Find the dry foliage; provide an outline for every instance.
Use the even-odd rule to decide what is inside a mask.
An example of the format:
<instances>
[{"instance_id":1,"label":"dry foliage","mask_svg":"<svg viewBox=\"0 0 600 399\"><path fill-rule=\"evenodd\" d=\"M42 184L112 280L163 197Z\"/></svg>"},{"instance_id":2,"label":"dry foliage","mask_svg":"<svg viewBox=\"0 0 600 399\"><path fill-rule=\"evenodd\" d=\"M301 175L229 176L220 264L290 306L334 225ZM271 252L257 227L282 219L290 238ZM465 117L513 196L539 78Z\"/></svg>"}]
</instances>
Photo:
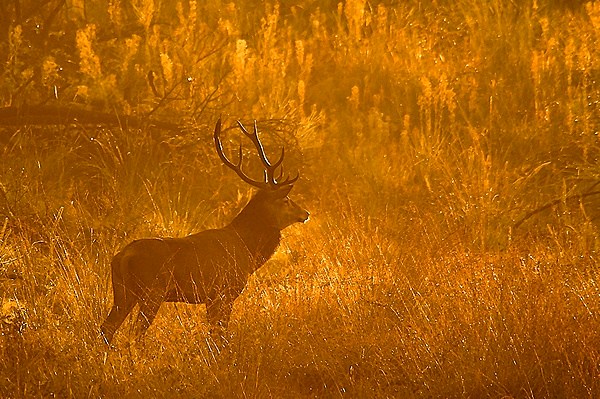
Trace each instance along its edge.
<instances>
[{"instance_id":1,"label":"dry foliage","mask_svg":"<svg viewBox=\"0 0 600 399\"><path fill-rule=\"evenodd\" d=\"M155 126L134 127L81 123L1 127L0 142L0 397L471 397L600 397L600 287L598 257L600 90L600 4L545 0L515 1L345 1L221 2L137 0L133 1L21 0L0 3L0 106L11 107L77 105L91 111L179 124L178 134ZM248 189L222 167L211 142L211 128L221 114L231 128L235 119L258 119L268 151L286 145L286 170L301 170L293 194L311 213L310 223L287 230L277 255L255 274L234 307L227 349L218 354L209 339L203 306L169 304L163 308L142 343L130 346L124 333L108 351L97 331L110 306L109 261L116 251L132 239L155 235L181 236L228 223L249 198ZM239 139L226 130L228 154Z\"/></svg>"}]
</instances>

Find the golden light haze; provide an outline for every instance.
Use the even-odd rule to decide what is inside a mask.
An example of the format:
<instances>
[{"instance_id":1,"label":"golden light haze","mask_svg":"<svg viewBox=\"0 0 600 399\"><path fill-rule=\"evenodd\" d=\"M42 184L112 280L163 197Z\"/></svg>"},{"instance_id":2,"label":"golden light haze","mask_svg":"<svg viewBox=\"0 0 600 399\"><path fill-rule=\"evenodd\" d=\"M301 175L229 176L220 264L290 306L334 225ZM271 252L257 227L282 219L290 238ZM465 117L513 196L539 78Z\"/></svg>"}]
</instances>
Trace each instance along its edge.
<instances>
[{"instance_id":1,"label":"golden light haze","mask_svg":"<svg viewBox=\"0 0 600 399\"><path fill-rule=\"evenodd\" d=\"M251 398L341 397L600 398L600 290L598 261L600 89L600 2L544 0L508 1L254 1L136 0L0 1L0 397L112 397ZM236 120L250 126L256 119L268 154L277 154L285 145L286 173L301 172L290 196L311 213L309 222L286 229L276 255L254 274L233 308L227 347L218 354L208 333L205 307L201 305L164 304L142 342L130 345L129 320L108 350L98 331L111 306L110 259L130 241L143 237L184 235L229 224L253 194L215 155L212 131L219 116L223 121L223 146L234 157L241 140ZM243 171L259 180L261 166L248 160Z\"/></svg>"}]
</instances>

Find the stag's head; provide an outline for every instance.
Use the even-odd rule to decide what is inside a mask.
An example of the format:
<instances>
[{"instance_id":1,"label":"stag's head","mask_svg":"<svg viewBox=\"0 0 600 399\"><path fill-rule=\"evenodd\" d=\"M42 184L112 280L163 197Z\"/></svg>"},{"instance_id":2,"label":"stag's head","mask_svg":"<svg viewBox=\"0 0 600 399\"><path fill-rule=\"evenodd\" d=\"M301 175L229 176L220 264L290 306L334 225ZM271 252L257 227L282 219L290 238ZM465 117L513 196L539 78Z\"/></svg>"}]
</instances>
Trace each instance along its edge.
<instances>
[{"instance_id":1,"label":"stag's head","mask_svg":"<svg viewBox=\"0 0 600 399\"><path fill-rule=\"evenodd\" d=\"M224 164L231 169L235 171L242 180L259 189L245 209L261 217L263 222L270 226L280 230L296 222L306 222L310 214L291 200L288 196L294 184L299 178L299 174L292 178L284 176L283 165L285 151L282 147L281 155L277 161L273 163L268 158L258 136L258 130L255 120L253 129L251 133L238 121L238 125L243 134L251 140L255 147L263 167L263 180L257 180L249 177L243 170L243 153L241 144L237 163L231 162L224 153L220 137L221 131L221 118L215 125L214 139L217 153Z\"/></svg>"}]
</instances>

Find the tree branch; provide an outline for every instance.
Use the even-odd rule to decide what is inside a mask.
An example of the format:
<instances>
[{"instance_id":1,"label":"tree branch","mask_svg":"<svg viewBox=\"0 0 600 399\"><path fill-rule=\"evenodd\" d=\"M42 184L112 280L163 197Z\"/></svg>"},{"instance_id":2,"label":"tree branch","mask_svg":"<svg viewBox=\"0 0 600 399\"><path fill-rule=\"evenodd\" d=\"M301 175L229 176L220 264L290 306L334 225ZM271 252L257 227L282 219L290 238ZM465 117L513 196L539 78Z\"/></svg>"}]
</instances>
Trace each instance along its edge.
<instances>
[{"instance_id":1,"label":"tree branch","mask_svg":"<svg viewBox=\"0 0 600 399\"><path fill-rule=\"evenodd\" d=\"M0 108L0 126L39 125L65 125L75 123L86 125L97 124L115 126L121 126L133 128L150 127L173 131L180 131L184 128L179 124L146 118L124 115L120 115L116 113L112 114L87 109L82 106L75 104L67 105L45 105L14 107L6 107Z\"/></svg>"}]
</instances>

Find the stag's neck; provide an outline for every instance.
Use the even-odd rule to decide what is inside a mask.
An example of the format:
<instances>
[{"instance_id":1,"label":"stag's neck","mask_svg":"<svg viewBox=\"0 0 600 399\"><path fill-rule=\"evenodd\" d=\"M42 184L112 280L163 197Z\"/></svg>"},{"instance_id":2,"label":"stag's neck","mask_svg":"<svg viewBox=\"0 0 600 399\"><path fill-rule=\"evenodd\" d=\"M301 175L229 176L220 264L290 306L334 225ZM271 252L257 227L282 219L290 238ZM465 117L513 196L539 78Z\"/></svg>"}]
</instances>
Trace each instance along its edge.
<instances>
[{"instance_id":1,"label":"stag's neck","mask_svg":"<svg viewBox=\"0 0 600 399\"><path fill-rule=\"evenodd\" d=\"M244 209L227 227L233 229L246 245L251 255L254 259L256 269L261 266L273 255L279 244L281 239L281 233L279 229L268 225L263 219L257 217L250 210Z\"/></svg>"}]
</instances>

